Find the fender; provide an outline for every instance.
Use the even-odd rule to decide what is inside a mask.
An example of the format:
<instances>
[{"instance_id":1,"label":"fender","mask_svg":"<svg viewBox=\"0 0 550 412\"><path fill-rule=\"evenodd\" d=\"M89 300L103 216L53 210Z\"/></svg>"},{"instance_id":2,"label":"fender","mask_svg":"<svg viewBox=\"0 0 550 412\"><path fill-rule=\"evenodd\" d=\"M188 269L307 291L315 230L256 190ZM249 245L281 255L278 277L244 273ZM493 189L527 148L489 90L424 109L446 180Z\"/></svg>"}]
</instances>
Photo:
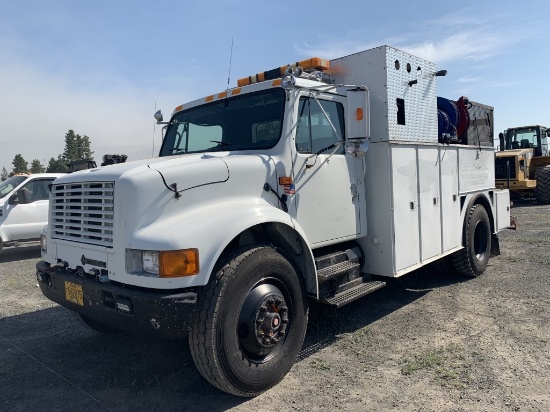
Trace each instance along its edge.
<instances>
[{"instance_id":1,"label":"fender","mask_svg":"<svg viewBox=\"0 0 550 412\"><path fill-rule=\"evenodd\" d=\"M134 232L131 236L129 243L131 248L146 250L176 250L196 247L199 251L199 274L194 276L168 279L151 278L127 274L123 277L132 277L132 284L139 286L158 288L184 288L207 285L215 265L224 251L232 240L251 227L264 223L281 223L299 234L304 251L305 257L310 262L305 265L308 269L304 279L308 285L308 291L317 295L318 289L313 255L310 245L302 228L286 213L260 198L235 198L224 202L189 210L181 217L158 220L147 226ZM116 277L119 282L123 279Z\"/></svg>"}]
</instances>

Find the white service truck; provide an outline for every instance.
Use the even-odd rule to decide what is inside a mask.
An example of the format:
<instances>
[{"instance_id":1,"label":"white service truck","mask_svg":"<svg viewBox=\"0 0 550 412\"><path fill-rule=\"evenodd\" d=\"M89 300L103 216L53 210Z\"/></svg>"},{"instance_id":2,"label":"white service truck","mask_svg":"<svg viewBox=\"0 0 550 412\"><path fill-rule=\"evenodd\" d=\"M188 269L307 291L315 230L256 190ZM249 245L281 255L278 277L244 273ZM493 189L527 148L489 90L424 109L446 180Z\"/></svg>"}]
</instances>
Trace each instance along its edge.
<instances>
[{"instance_id":1,"label":"white service truck","mask_svg":"<svg viewBox=\"0 0 550 412\"><path fill-rule=\"evenodd\" d=\"M48 218L49 187L55 179L64 174L46 173L36 174L18 174L10 177L0 183L0 254L5 246L16 245L20 242L24 242L39 239L43 227L47 224Z\"/></svg>"},{"instance_id":2,"label":"white service truck","mask_svg":"<svg viewBox=\"0 0 550 412\"><path fill-rule=\"evenodd\" d=\"M510 225L509 191L494 188L494 147L438 143L436 85L441 72L431 63L386 45L330 61L314 58L240 79L237 87L177 107L166 123L158 111L155 116L166 128L159 157L73 173L57 180L52 188L48 231L42 236L43 260L37 264L37 277L44 296L74 311L83 323L99 332L136 331L166 337L188 336L195 364L205 379L223 391L242 396L254 396L278 383L291 368L302 345L307 325L309 299L340 307L386 285L384 279L398 277L439 259L449 259L463 276L477 276L485 271L490 255L498 253L497 232Z\"/></svg>"}]
</instances>

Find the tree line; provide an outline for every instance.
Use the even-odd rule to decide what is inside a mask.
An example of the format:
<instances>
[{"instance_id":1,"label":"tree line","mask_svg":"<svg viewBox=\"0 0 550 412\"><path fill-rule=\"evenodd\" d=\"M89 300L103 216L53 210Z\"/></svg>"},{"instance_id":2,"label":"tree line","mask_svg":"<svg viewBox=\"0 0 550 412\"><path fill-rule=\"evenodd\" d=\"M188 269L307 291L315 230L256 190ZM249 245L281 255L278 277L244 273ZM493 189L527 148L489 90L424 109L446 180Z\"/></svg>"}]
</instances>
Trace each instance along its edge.
<instances>
[{"instance_id":1,"label":"tree line","mask_svg":"<svg viewBox=\"0 0 550 412\"><path fill-rule=\"evenodd\" d=\"M21 154L16 154L12 162L13 168L10 174L4 166L0 174L0 180L5 180L9 177L19 173L64 173L68 172L70 163L79 160L93 160L93 153L89 137L85 135L76 134L72 129L65 134L65 144L64 151L55 158L51 157L47 166L41 164L41 162L37 159L32 160L29 168L29 162L27 162Z\"/></svg>"}]
</instances>

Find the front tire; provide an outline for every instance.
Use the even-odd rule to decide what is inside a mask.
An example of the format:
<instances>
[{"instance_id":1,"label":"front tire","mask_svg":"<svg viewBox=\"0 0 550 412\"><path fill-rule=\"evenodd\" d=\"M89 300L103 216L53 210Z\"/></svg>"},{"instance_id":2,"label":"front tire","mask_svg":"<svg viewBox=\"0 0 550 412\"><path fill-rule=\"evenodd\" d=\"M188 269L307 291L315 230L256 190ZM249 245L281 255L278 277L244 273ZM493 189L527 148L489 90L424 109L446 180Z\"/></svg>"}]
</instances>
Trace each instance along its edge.
<instances>
[{"instance_id":1,"label":"front tire","mask_svg":"<svg viewBox=\"0 0 550 412\"><path fill-rule=\"evenodd\" d=\"M302 282L291 263L271 247L255 247L240 250L222 261L210 282L198 295L198 319L193 326L189 339L192 357L199 371L206 380L221 390L237 396L250 397L255 396L277 384L291 368L301 348L306 331L308 312L308 302Z\"/></svg>"},{"instance_id":2,"label":"front tire","mask_svg":"<svg viewBox=\"0 0 550 412\"><path fill-rule=\"evenodd\" d=\"M464 244L465 248L453 254L453 259L454 267L460 275L471 277L476 277L482 274L486 270L491 250L491 227L488 215L484 207L478 204L473 206L469 212L464 235Z\"/></svg>"}]
</instances>

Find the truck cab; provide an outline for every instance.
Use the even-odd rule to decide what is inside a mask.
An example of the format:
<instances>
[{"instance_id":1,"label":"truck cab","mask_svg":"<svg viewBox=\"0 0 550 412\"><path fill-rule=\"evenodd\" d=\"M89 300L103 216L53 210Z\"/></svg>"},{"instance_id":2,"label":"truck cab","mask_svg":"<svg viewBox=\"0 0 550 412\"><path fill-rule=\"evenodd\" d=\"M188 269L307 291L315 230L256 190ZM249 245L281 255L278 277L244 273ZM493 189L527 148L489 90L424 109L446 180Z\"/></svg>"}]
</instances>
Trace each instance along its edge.
<instances>
[{"instance_id":1,"label":"truck cab","mask_svg":"<svg viewBox=\"0 0 550 412\"><path fill-rule=\"evenodd\" d=\"M20 174L10 177L4 181L0 182L0 253L5 245L9 245L15 242L39 239L42 228L48 223L49 187L55 179L64 174L45 174Z\"/></svg>"}]
</instances>

